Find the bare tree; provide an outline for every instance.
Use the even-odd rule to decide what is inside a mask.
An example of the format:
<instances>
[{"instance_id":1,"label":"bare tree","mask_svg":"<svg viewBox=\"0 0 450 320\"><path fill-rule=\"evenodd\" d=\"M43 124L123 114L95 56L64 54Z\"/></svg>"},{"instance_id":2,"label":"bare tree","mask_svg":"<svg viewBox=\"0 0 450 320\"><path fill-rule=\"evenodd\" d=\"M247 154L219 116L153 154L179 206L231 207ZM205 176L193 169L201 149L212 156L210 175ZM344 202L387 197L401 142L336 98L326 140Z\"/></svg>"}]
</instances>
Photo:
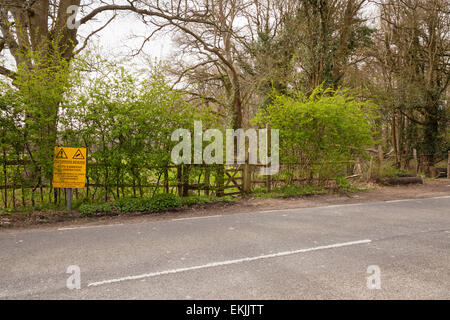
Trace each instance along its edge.
<instances>
[{"instance_id":1,"label":"bare tree","mask_svg":"<svg viewBox=\"0 0 450 320\"><path fill-rule=\"evenodd\" d=\"M447 123L444 100L447 93L450 77L450 18L448 8L450 3L446 0L389 0L378 3L381 15L381 25L377 57L382 69L386 83L387 91L397 99L392 99L393 114L392 121L393 147L397 155L397 162L411 154L411 144L419 149L422 154L423 170L429 175L433 175L432 168L440 151L447 151L442 140ZM415 141L409 134L413 129L419 140Z\"/></svg>"},{"instance_id":2,"label":"bare tree","mask_svg":"<svg viewBox=\"0 0 450 320\"><path fill-rule=\"evenodd\" d=\"M174 70L176 74L175 84L183 89L193 96L213 103L218 106L222 114L230 114L233 128L246 127L249 121L244 118L255 90L255 84L249 75L247 66L251 65L249 52L251 44L258 38L261 32L266 32L274 36L280 28L282 11L288 1L224 0L193 0L189 1L175 0L154 1L142 0L130 1L130 9L141 15L143 21L152 26L153 30L146 39L147 42L158 31L171 33L178 47L177 56L172 59L177 66Z\"/></svg>"}]
</instances>

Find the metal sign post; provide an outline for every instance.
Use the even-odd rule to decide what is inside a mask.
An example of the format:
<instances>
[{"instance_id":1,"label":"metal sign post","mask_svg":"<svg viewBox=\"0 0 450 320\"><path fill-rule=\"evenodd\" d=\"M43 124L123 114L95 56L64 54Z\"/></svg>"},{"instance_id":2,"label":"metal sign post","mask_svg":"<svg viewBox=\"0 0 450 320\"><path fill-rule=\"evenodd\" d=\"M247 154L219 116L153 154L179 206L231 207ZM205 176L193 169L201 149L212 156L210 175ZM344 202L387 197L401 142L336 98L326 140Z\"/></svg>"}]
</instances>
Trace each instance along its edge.
<instances>
[{"instance_id":1,"label":"metal sign post","mask_svg":"<svg viewBox=\"0 0 450 320\"><path fill-rule=\"evenodd\" d=\"M71 211L72 197L72 188L67 188L67 197L66 195L67 203L67 211Z\"/></svg>"}]
</instances>

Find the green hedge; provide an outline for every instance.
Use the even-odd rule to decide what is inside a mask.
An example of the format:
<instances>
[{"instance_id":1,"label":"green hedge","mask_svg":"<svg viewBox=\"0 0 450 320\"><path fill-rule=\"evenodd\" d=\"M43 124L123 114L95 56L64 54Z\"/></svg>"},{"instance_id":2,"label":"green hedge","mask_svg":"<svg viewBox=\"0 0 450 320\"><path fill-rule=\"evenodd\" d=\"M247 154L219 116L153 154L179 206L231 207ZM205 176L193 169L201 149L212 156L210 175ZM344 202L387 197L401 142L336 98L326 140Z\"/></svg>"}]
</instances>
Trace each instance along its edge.
<instances>
[{"instance_id":1,"label":"green hedge","mask_svg":"<svg viewBox=\"0 0 450 320\"><path fill-rule=\"evenodd\" d=\"M79 209L81 216L88 216L101 213L107 213L114 212L118 213L141 212L157 212L166 209L180 207L182 204L181 200L177 195L171 194L158 194L149 199L133 198L124 198L116 200L110 203L90 204L82 204Z\"/></svg>"},{"instance_id":2,"label":"green hedge","mask_svg":"<svg viewBox=\"0 0 450 320\"><path fill-rule=\"evenodd\" d=\"M80 205L79 209L81 216L90 216L98 214L113 213L120 213L141 212L152 213L172 208L187 207L209 203L222 201L223 202L233 202L234 198L227 196L223 197L207 196L199 196L195 195L181 198L174 194L164 194L158 194L151 198L122 198L111 202L91 204L84 203Z\"/></svg>"}]
</instances>

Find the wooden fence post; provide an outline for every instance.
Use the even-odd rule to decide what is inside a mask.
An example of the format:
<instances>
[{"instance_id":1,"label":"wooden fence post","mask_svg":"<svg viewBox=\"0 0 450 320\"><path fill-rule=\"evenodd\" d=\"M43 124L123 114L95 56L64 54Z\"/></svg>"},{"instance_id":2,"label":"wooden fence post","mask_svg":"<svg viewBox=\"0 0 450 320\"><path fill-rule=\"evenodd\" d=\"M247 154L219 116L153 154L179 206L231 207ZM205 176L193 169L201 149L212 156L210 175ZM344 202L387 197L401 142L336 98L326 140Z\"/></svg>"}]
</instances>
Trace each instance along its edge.
<instances>
[{"instance_id":1,"label":"wooden fence post","mask_svg":"<svg viewBox=\"0 0 450 320\"><path fill-rule=\"evenodd\" d=\"M372 178L373 170L373 157L372 154L370 160L369 165L368 176L368 180L369 182Z\"/></svg>"},{"instance_id":2,"label":"wooden fence post","mask_svg":"<svg viewBox=\"0 0 450 320\"><path fill-rule=\"evenodd\" d=\"M182 165L178 165L176 168L177 170L177 192L180 197L183 195L182 177Z\"/></svg>"},{"instance_id":3,"label":"wooden fence post","mask_svg":"<svg viewBox=\"0 0 450 320\"><path fill-rule=\"evenodd\" d=\"M266 175L266 192L271 192L271 175Z\"/></svg>"},{"instance_id":4,"label":"wooden fence post","mask_svg":"<svg viewBox=\"0 0 450 320\"><path fill-rule=\"evenodd\" d=\"M248 163L246 163L243 165L242 176L242 182L243 186L242 186L244 194L245 193L249 193L251 190L251 176L250 167Z\"/></svg>"},{"instance_id":5,"label":"wooden fence post","mask_svg":"<svg viewBox=\"0 0 450 320\"><path fill-rule=\"evenodd\" d=\"M362 179L363 177L363 173L360 160L359 158L358 161L355 165L355 169L354 174L356 174L360 176Z\"/></svg>"},{"instance_id":6,"label":"wooden fence post","mask_svg":"<svg viewBox=\"0 0 450 320\"><path fill-rule=\"evenodd\" d=\"M3 163L4 181L4 206L6 209L8 204L7 197L8 186L7 177L7 170L6 155L6 151L4 148L3 153Z\"/></svg>"},{"instance_id":7,"label":"wooden fence post","mask_svg":"<svg viewBox=\"0 0 450 320\"><path fill-rule=\"evenodd\" d=\"M429 167L429 174L430 178L435 178L436 176L436 170L434 164L431 164Z\"/></svg>"},{"instance_id":8,"label":"wooden fence post","mask_svg":"<svg viewBox=\"0 0 450 320\"><path fill-rule=\"evenodd\" d=\"M164 172L164 193L169 193L169 180L168 169L169 171L168 167L165 167Z\"/></svg>"},{"instance_id":9,"label":"wooden fence post","mask_svg":"<svg viewBox=\"0 0 450 320\"><path fill-rule=\"evenodd\" d=\"M205 167L205 176L204 180L205 186L205 195L208 196L209 196L210 180L210 173L209 168Z\"/></svg>"},{"instance_id":10,"label":"wooden fence post","mask_svg":"<svg viewBox=\"0 0 450 320\"><path fill-rule=\"evenodd\" d=\"M377 178L381 178L382 172L383 153L383 152L381 144L379 145L378 146L378 150L377 167Z\"/></svg>"},{"instance_id":11,"label":"wooden fence post","mask_svg":"<svg viewBox=\"0 0 450 320\"><path fill-rule=\"evenodd\" d=\"M418 162L417 155L417 151L414 147L413 152L413 156L414 164L413 162L414 168L414 172L417 176L418 172Z\"/></svg>"},{"instance_id":12,"label":"wooden fence post","mask_svg":"<svg viewBox=\"0 0 450 320\"><path fill-rule=\"evenodd\" d=\"M190 169L188 165L183 165L183 175L182 173L183 181L183 189L182 196L186 197L187 196L189 195L189 173Z\"/></svg>"},{"instance_id":13,"label":"wooden fence post","mask_svg":"<svg viewBox=\"0 0 450 320\"><path fill-rule=\"evenodd\" d=\"M16 199L15 195L16 183L16 177L17 176L13 175L13 181L12 198L12 204L13 208L16 208L16 203L15 205Z\"/></svg>"},{"instance_id":14,"label":"wooden fence post","mask_svg":"<svg viewBox=\"0 0 450 320\"><path fill-rule=\"evenodd\" d=\"M267 151L269 158L271 155L271 130L270 125L268 125L266 126L267 134ZM271 192L271 175L267 174L269 175L266 175L266 192Z\"/></svg>"},{"instance_id":15,"label":"wooden fence post","mask_svg":"<svg viewBox=\"0 0 450 320\"><path fill-rule=\"evenodd\" d=\"M216 185L217 191L216 189L216 194L218 197L222 197L224 193L224 167L223 165L219 165L217 171L217 178Z\"/></svg>"}]
</instances>

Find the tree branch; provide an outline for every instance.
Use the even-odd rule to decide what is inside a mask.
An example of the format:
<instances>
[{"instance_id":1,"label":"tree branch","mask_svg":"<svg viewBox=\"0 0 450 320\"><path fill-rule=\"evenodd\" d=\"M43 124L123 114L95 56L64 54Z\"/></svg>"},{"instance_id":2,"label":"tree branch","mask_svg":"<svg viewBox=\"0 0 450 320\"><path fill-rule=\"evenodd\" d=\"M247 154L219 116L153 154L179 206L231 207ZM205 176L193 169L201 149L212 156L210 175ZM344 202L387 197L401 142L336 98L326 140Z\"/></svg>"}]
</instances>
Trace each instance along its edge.
<instances>
[{"instance_id":1,"label":"tree branch","mask_svg":"<svg viewBox=\"0 0 450 320\"><path fill-rule=\"evenodd\" d=\"M77 50L74 53L74 55L78 54L80 52L86 47L89 40L94 35L102 30L111 23L116 16L116 14L114 14L103 26L90 33L85 39L82 46Z\"/></svg>"},{"instance_id":2,"label":"tree branch","mask_svg":"<svg viewBox=\"0 0 450 320\"><path fill-rule=\"evenodd\" d=\"M213 23L203 19L193 18L194 17L185 18L179 15L167 15L161 12L154 11L143 9L138 8L133 5L104 5L106 6L99 7L94 9L88 14L84 17L80 19L80 24L83 24L91 20L96 16L101 13L107 11L129 11L144 15L158 17L163 18L169 21L177 21L189 23L196 23L207 24L213 26L217 26Z\"/></svg>"},{"instance_id":3,"label":"tree branch","mask_svg":"<svg viewBox=\"0 0 450 320\"><path fill-rule=\"evenodd\" d=\"M13 80L16 80L17 78L17 74L14 72L2 66L0 66L0 74L5 76Z\"/></svg>"}]
</instances>

